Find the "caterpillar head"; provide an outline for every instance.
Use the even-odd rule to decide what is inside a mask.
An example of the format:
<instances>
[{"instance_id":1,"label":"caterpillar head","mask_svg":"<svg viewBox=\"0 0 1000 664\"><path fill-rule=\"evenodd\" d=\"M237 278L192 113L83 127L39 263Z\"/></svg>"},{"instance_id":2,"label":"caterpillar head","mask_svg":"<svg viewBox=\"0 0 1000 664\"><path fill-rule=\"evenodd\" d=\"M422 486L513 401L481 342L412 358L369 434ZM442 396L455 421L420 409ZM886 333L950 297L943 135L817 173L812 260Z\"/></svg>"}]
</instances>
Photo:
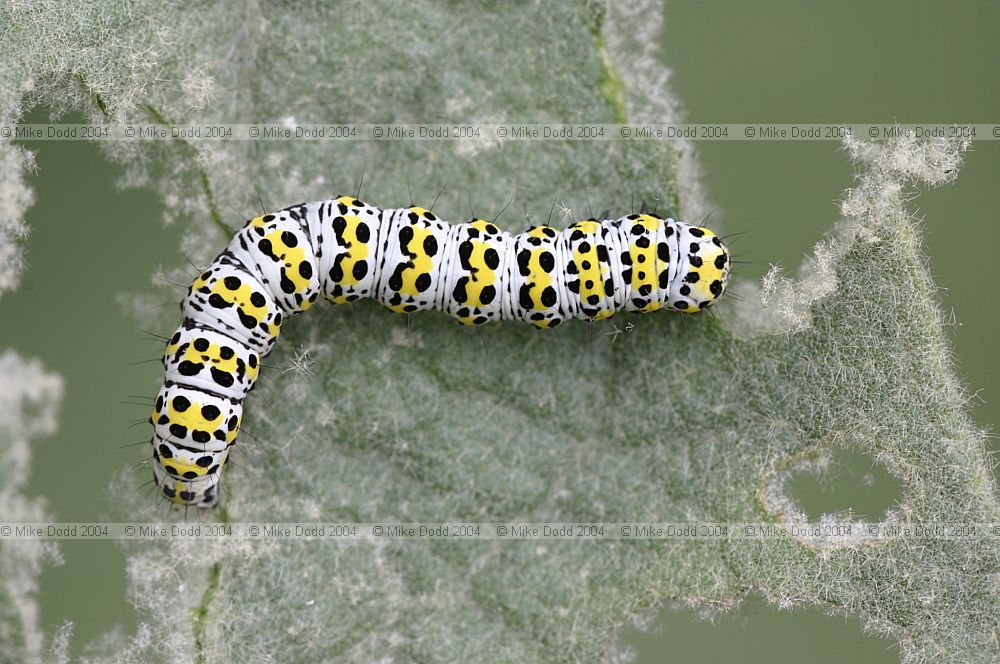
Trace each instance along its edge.
<instances>
[{"instance_id":1,"label":"caterpillar head","mask_svg":"<svg viewBox=\"0 0 1000 664\"><path fill-rule=\"evenodd\" d=\"M211 507L217 502L220 473L227 459L229 447L235 443L242 414L241 400L221 397L202 390L190 388L166 381L158 394L150 420L154 427L154 434L152 438L154 479L162 495L172 502L188 506Z\"/></svg>"},{"instance_id":2,"label":"caterpillar head","mask_svg":"<svg viewBox=\"0 0 1000 664\"><path fill-rule=\"evenodd\" d=\"M677 223L677 269L669 288L667 305L676 310L689 313L696 313L713 305L724 293L729 279L731 262L728 249L716 235L707 228Z\"/></svg>"},{"instance_id":3,"label":"caterpillar head","mask_svg":"<svg viewBox=\"0 0 1000 664\"><path fill-rule=\"evenodd\" d=\"M176 504L206 508L214 507L218 503L219 495L220 474L216 473L206 475L190 480L177 478L170 475L158 461L153 464L154 480L161 494L168 500Z\"/></svg>"}]
</instances>

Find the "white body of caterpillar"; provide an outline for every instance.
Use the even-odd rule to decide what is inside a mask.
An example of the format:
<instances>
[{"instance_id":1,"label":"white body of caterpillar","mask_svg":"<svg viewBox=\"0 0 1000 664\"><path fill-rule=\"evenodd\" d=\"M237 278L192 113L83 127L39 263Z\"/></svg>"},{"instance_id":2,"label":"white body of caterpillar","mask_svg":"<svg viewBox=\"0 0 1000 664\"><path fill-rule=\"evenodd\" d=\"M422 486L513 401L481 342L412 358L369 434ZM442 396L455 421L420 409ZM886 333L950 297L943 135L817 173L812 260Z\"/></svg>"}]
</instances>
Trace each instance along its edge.
<instances>
[{"instance_id":1,"label":"white body of caterpillar","mask_svg":"<svg viewBox=\"0 0 1000 664\"><path fill-rule=\"evenodd\" d=\"M646 214L633 214L615 220L582 220L561 231L541 224L518 234L507 234L491 222L478 219L452 226L424 208L380 209L347 196L336 199L296 205L249 220L189 289L182 302L183 323L169 340L164 357L165 379L152 411L154 478L162 494L175 503L211 507L217 503L220 472L239 431L243 400L257 379L261 359L271 350L285 317L308 309L321 296L337 304L370 296L400 314L429 309L442 310L468 326L496 320L521 320L548 329L569 318L601 320L620 310L643 312L667 309L694 314L712 305L724 292L730 272L729 253L718 237L708 229Z\"/></svg>"}]
</instances>

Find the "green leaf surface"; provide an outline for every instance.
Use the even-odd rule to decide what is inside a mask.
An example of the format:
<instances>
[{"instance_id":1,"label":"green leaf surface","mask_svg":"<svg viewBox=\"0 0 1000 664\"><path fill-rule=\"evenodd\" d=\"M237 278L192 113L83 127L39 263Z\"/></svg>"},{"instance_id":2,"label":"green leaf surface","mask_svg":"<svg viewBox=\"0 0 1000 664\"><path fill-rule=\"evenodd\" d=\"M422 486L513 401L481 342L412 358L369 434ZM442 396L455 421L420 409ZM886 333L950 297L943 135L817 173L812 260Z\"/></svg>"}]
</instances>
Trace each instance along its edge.
<instances>
[{"instance_id":1,"label":"green leaf surface","mask_svg":"<svg viewBox=\"0 0 1000 664\"><path fill-rule=\"evenodd\" d=\"M51 518L44 500L26 496L24 490L28 479L31 455L30 440L52 434L56 428L56 417L64 386L59 376L45 370L39 362L24 359L12 350L0 352L0 514L5 522L43 522ZM3 532L0 545L0 662L36 661L41 657L45 639L38 623L39 608L37 603L38 577L44 564L59 564L61 560L57 543L50 541L10 538L11 532Z\"/></svg>"}]
</instances>

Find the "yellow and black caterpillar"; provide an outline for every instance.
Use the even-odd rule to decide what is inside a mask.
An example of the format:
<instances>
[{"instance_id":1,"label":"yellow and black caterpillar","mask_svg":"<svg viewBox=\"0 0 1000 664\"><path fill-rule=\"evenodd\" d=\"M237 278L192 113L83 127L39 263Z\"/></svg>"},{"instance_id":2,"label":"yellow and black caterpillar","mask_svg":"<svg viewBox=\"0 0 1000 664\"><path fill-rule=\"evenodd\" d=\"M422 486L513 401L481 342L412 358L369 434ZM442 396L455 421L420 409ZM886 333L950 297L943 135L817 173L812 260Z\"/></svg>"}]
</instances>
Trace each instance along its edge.
<instances>
[{"instance_id":1,"label":"yellow and black caterpillar","mask_svg":"<svg viewBox=\"0 0 1000 664\"><path fill-rule=\"evenodd\" d=\"M168 341L164 357L165 379L151 415L154 479L162 494L175 503L211 507L217 503L220 473L240 428L243 400L258 377L261 359L271 350L285 317L308 309L321 295L336 304L371 296L400 314L429 309L443 310L465 325L480 325L495 320L523 320L541 328L553 328L567 318L601 320L620 310L648 312L664 308L693 314L711 306L725 291L730 269L729 252L719 238L708 229L643 213L612 220L583 220L561 231L541 224L513 236L481 218L452 226L421 207L383 210L346 196L331 200L296 205L249 220L189 289L182 302L183 323Z\"/></svg>"}]
</instances>

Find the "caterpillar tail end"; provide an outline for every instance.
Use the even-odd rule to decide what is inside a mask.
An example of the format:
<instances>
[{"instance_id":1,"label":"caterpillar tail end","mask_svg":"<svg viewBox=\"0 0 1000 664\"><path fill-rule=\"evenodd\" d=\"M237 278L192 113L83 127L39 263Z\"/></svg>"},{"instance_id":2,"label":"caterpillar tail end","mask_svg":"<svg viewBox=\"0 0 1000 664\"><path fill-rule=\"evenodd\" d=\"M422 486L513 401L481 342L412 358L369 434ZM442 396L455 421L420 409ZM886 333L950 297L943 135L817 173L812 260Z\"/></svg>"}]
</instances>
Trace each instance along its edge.
<instances>
[{"instance_id":1,"label":"caterpillar tail end","mask_svg":"<svg viewBox=\"0 0 1000 664\"><path fill-rule=\"evenodd\" d=\"M670 284L667 300L667 306L682 313L697 313L711 307L722 297L728 284L731 268L730 252L720 238L708 228L677 223L678 264L676 277Z\"/></svg>"}]
</instances>

